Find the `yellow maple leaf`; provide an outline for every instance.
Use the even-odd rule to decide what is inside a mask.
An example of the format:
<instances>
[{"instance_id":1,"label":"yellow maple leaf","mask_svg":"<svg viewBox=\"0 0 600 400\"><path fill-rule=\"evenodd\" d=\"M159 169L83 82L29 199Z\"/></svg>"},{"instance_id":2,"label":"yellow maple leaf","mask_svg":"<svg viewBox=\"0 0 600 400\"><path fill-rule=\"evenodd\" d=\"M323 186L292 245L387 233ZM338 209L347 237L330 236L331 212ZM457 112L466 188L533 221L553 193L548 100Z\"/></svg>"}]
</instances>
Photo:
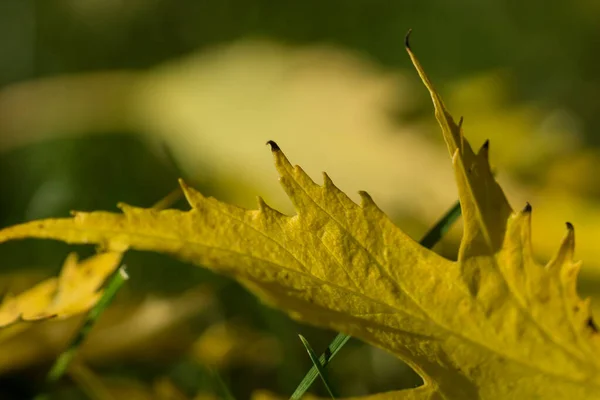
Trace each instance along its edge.
<instances>
[{"instance_id":1,"label":"yellow maple leaf","mask_svg":"<svg viewBox=\"0 0 600 400\"><path fill-rule=\"evenodd\" d=\"M423 247L396 227L365 192L361 192L362 202L358 206L333 184L325 173L323 186L317 185L298 166L292 166L276 144L270 142L282 186L298 211L296 216L286 216L269 207L259 197L258 210L246 210L205 197L181 181L191 211L144 209L121 204L122 213L95 212L74 214L74 218L42 220L0 230L0 241L29 237L50 238L73 243L96 243L118 252L129 248L162 252L233 276L270 304L283 309L296 319L342 331L385 349L403 359L423 377L424 385L415 389L377 395L371 398L426 399L600 399L600 337L590 315L589 302L577 298L576 281L580 263L573 261L574 231L570 225L556 256L545 267L533 260L530 242L531 206L514 212L490 171L487 142L476 154L444 106L416 58L407 46L411 59L431 95L439 123L452 158L464 219L464 232L457 262L448 260Z\"/></svg>"},{"instance_id":2,"label":"yellow maple leaf","mask_svg":"<svg viewBox=\"0 0 600 400\"><path fill-rule=\"evenodd\" d=\"M102 293L99 289L109 275L117 268L122 256L121 252L105 252L79 262L76 253L71 253L66 259L58 278L53 277L43 281L32 288L16 296L6 295L0 306L0 327L4 327L19 321L31 321L55 317L64 318L86 311L96 304Z\"/></svg>"}]
</instances>

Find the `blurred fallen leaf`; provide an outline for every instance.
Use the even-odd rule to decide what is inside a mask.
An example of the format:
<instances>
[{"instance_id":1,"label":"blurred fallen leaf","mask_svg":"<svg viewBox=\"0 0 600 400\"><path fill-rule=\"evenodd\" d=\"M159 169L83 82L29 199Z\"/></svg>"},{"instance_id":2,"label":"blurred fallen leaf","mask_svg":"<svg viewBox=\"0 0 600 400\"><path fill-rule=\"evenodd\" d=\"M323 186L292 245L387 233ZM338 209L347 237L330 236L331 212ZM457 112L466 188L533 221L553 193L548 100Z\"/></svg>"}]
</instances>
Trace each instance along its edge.
<instances>
[{"instance_id":1,"label":"blurred fallen leaf","mask_svg":"<svg viewBox=\"0 0 600 400\"><path fill-rule=\"evenodd\" d=\"M115 311L111 323L99 324L96 328L96 334L90 336L86 344L82 348L82 355L92 364L109 363L115 359L127 359L144 361L144 359L171 358L176 354L187 350L196 338L197 334L187 326L192 318L197 317L208 309L213 304L214 298L212 291L209 287L199 287L183 293L177 297L165 298L149 296L140 304L134 308L127 309L122 307ZM177 341L173 341L172 337L177 337Z\"/></svg>"},{"instance_id":2,"label":"blurred fallen leaf","mask_svg":"<svg viewBox=\"0 0 600 400\"><path fill-rule=\"evenodd\" d=\"M158 400L189 400L176 385L169 378L165 377L161 377L154 381L153 386L153 390L155 394L155 398Z\"/></svg>"},{"instance_id":3,"label":"blurred fallen leaf","mask_svg":"<svg viewBox=\"0 0 600 400\"><path fill-rule=\"evenodd\" d=\"M96 255L79 262L76 253L71 253L66 259L61 272L58 278L51 278L44 281L16 296L6 295L0 307L0 328L20 321L32 321L51 318L66 318L89 310L98 300L103 293L99 289L109 275L114 272L122 258L122 253L116 252L108 252Z\"/></svg>"},{"instance_id":4,"label":"blurred fallen leaf","mask_svg":"<svg viewBox=\"0 0 600 400\"><path fill-rule=\"evenodd\" d=\"M274 337L265 333L258 332L243 324L229 321L210 326L193 345L191 352L193 357L202 364L213 366L219 369L235 366L274 367L281 362L281 350L278 340Z\"/></svg>"},{"instance_id":5,"label":"blurred fallen leaf","mask_svg":"<svg viewBox=\"0 0 600 400\"><path fill-rule=\"evenodd\" d=\"M484 74L469 77L449 85L448 102L455 110L468 115L464 122L465 129L473 133L472 143L477 147L487 140L495 144L491 156L494 163L502 166L502 174L525 174L529 176L543 174L550 164L564 156L581 150L582 139L577 117L563 110L547 110L536 104L515 102L510 93L512 86L511 75L506 71L491 71ZM529 151L514 151L517 149L526 149Z\"/></svg>"},{"instance_id":6,"label":"blurred fallen leaf","mask_svg":"<svg viewBox=\"0 0 600 400\"><path fill-rule=\"evenodd\" d=\"M171 298L150 296L140 304L121 304L117 307L111 307L106 310L80 349L80 358L91 366L119 361L132 363L171 359L186 351L197 337L197 333L189 328L190 319L199 317L211 306L214 297L208 288L197 288ZM15 327L23 326L18 333L0 342L0 374L42 364L54 358L67 344L70 338L79 327L81 318L72 318L64 321L53 320L45 321L35 324L20 324ZM177 341L173 341L172 337L178 337Z\"/></svg>"}]
</instances>

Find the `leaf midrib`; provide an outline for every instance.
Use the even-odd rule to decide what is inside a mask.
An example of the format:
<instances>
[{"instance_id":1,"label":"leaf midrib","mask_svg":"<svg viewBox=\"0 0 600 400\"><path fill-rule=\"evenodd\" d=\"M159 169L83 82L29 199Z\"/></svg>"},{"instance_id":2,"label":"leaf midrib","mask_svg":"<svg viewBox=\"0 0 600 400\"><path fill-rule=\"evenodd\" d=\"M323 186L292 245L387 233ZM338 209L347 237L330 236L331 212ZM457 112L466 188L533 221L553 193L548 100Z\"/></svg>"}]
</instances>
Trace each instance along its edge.
<instances>
[{"instance_id":1,"label":"leaf midrib","mask_svg":"<svg viewBox=\"0 0 600 400\"><path fill-rule=\"evenodd\" d=\"M244 258L251 258L267 264L273 265L280 269L299 274L320 282L323 284L345 291L349 291L346 288L321 279L308 273L292 269L284 265L229 249L225 249L218 247L200 243L187 239L168 237L141 233L137 231L132 231L105 229L94 229L104 235L128 234L127 235L172 241L178 243L187 243L188 245L208 248L225 252L233 253ZM497 356L523 366L532 370L537 371L560 380L581 385L586 383L595 388L600 388L600 383L594 382L584 382L575 379L568 376L556 374L546 370L537 365L533 365L521 360L507 355L476 340L449 329L440 324L435 324L441 331L454 336ZM379 301L359 292L354 294L364 298L369 301L376 304L390 309L399 314L403 314L421 321L428 322L436 322L431 320L427 320L385 303ZM395 332L399 331L389 326L382 325L372 321L369 322ZM235 218L238 221L243 223L268 238L272 239L245 222ZM282 245L274 241L278 246L287 251ZM116 214L122 217L126 217L126 214ZM176 250L169 253L177 255ZM305 266L296 259L304 268ZM186 213L184 210L179 212ZM401 333L406 331L399 330ZM89 232L90 228L85 230ZM437 340L437 338L433 337L431 338Z\"/></svg>"}]
</instances>

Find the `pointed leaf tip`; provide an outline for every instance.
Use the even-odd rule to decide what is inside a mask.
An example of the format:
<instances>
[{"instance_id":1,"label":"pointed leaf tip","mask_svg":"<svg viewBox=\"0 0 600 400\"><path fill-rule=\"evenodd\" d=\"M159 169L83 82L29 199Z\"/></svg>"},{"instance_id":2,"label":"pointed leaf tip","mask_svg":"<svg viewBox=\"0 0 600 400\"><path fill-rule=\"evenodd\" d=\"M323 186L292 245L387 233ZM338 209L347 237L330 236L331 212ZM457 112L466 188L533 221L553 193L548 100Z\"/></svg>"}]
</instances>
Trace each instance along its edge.
<instances>
[{"instance_id":1,"label":"pointed leaf tip","mask_svg":"<svg viewBox=\"0 0 600 400\"><path fill-rule=\"evenodd\" d=\"M405 36L405 40L404 41L406 49L409 49L410 51L410 37L412 32L412 28L410 28L407 32Z\"/></svg>"},{"instance_id":2,"label":"pointed leaf tip","mask_svg":"<svg viewBox=\"0 0 600 400\"><path fill-rule=\"evenodd\" d=\"M361 199L361 206L364 207L368 206L369 205L375 205L375 204L371 196L365 191L359 191L358 194L360 195Z\"/></svg>"},{"instance_id":3,"label":"pointed leaf tip","mask_svg":"<svg viewBox=\"0 0 600 400\"><path fill-rule=\"evenodd\" d=\"M478 155L482 157L486 160L487 163L489 163L489 140L490 139L486 140L480 148L478 152ZM461 139L463 138L461 134Z\"/></svg>"},{"instance_id":4,"label":"pointed leaf tip","mask_svg":"<svg viewBox=\"0 0 600 400\"><path fill-rule=\"evenodd\" d=\"M546 268L550 270L557 271L563 271L566 265L572 263L574 254L575 246L575 234L573 225L568 222L566 223L567 229L567 233L563 238L560 246L556 254L551 261L547 264Z\"/></svg>"},{"instance_id":5,"label":"pointed leaf tip","mask_svg":"<svg viewBox=\"0 0 600 400\"><path fill-rule=\"evenodd\" d=\"M323 187L328 188L330 188L334 186L333 182L326 172L323 172Z\"/></svg>"},{"instance_id":6,"label":"pointed leaf tip","mask_svg":"<svg viewBox=\"0 0 600 400\"><path fill-rule=\"evenodd\" d=\"M270 209L270 207L269 207L261 196L257 196L257 200L258 208L259 211L264 212Z\"/></svg>"},{"instance_id":7,"label":"pointed leaf tip","mask_svg":"<svg viewBox=\"0 0 600 400\"><path fill-rule=\"evenodd\" d=\"M273 152L279 151L281 150L277 143L275 141L271 140L270 140L265 144L270 145L272 153Z\"/></svg>"},{"instance_id":8,"label":"pointed leaf tip","mask_svg":"<svg viewBox=\"0 0 600 400\"><path fill-rule=\"evenodd\" d=\"M188 197L190 190L192 190L189 185L185 182L183 178L178 178L178 183L184 195L189 202L189 197Z\"/></svg>"}]
</instances>

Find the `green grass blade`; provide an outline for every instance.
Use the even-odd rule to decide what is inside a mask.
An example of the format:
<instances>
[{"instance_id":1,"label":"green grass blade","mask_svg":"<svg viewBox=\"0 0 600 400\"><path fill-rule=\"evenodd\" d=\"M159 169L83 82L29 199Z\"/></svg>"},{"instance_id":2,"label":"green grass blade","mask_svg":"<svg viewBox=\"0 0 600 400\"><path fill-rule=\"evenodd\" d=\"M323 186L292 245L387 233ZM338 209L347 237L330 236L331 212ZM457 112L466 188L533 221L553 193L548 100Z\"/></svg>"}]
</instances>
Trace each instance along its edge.
<instances>
[{"instance_id":1,"label":"green grass blade","mask_svg":"<svg viewBox=\"0 0 600 400\"><path fill-rule=\"evenodd\" d=\"M460 217L461 213L460 203L456 202L423 237L420 242L425 248L432 248L443 236L450 228L455 221ZM325 352L319 358L320 366L324 368L337 353L346 343L350 338L350 336L340 333L334 339L330 344ZM314 364L302 380L290 398L290 400L300 400L316 379L319 374L316 364Z\"/></svg>"},{"instance_id":2,"label":"green grass blade","mask_svg":"<svg viewBox=\"0 0 600 400\"><path fill-rule=\"evenodd\" d=\"M330 361L346 343L351 337L340 332L329 345L325 352L318 358L318 362L322 367L326 367ZM290 398L292 400L299 400L305 393L316 379L319 374L316 364L313 365L296 389Z\"/></svg>"},{"instance_id":3,"label":"green grass blade","mask_svg":"<svg viewBox=\"0 0 600 400\"><path fill-rule=\"evenodd\" d=\"M213 368L209 368L209 371L212 378L213 383L216 388L218 398L224 400L235 400L235 398L221 377L217 370Z\"/></svg>"},{"instance_id":4,"label":"green grass blade","mask_svg":"<svg viewBox=\"0 0 600 400\"><path fill-rule=\"evenodd\" d=\"M328 382L324 368L319 359L314 352L308 341L301 335L299 335L300 340L306 349L312 362L323 382L326 388L332 399L336 397L331 386Z\"/></svg>"},{"instance_id":5,"label":"green grass blade","mask_svg":"<svg viewBox=\"0 0 600 400\"><path fill-rule=\"evenodd\" d=\"M46 384L52 384L58 381L65 373L70 363L76 354L77 351L89 333L99 317L111 302L118 291L128 278L123 265L111 278L108 283L101 298L88 313L83 324L67 348L56 360L48 373L46 380Z\"/></svg>"},{"instance_id":6,"label":"green grass blade","mask_svg":"<svg viewBox=\"0 0 600 400\"><path fill-rule=\"evenodd\" d=\"M460 217L461 213L461 207L459 202L456 202L440 219L423 237L420 242L420 244L429 249L435 246L447 232L451 227L456 220Z\"/></svg>"}]
</instances>

